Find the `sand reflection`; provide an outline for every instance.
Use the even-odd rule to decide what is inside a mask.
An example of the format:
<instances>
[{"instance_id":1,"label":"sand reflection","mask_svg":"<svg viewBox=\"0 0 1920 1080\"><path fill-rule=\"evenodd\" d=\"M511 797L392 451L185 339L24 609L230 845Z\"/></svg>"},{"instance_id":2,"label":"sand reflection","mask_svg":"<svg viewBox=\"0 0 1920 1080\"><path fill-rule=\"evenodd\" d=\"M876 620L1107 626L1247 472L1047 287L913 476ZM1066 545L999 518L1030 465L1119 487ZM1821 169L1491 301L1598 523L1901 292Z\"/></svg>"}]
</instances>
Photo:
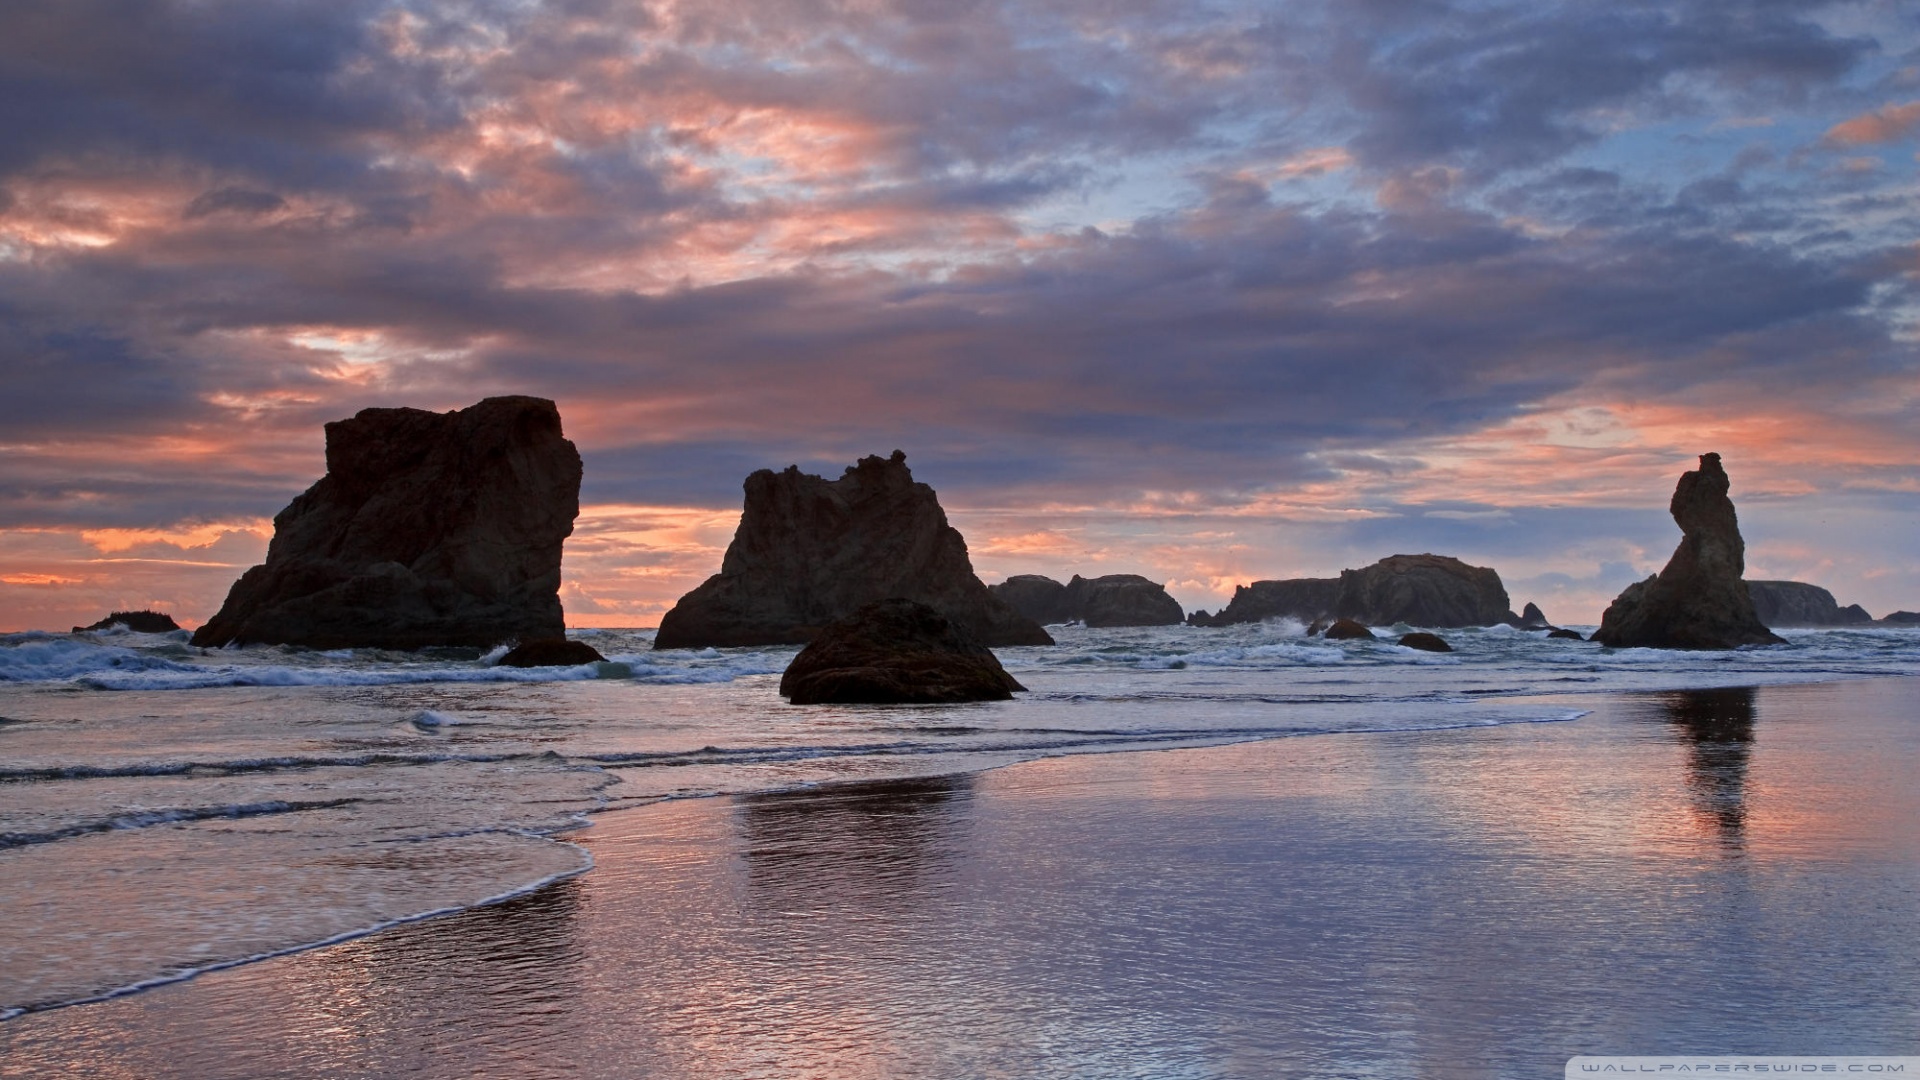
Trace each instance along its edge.
<instances>
[{"instance_id":1,"label":"sand reflection","mask_svg":"<svg viewBox=\"0 0 1920 1080\"><path fill-rule=\"evenodd\" d=\"M757 903L772 913L814 913L827 908L873 912L894 911L923 901L930 875L952 861L964 828L974 780L967 776L947 776L831 786L819 789L742 797L736 801L736 816L747 883Z\"/></svg>"},{"instance_id":2,"label":"sand reflection","mask_svg":"<svg viewBox=\"0 0 1920 1080\"><path fill-rule=\"evenodd\" d=\"M1725 845L1736 848L1744 845L1748 811L1747 780L1754 737L1756 690L1750 686L1673 692L1659 697L1666 719L1687 743L1687 783L1692 796L1692 813Z\"/></svg>"}]
</instances>

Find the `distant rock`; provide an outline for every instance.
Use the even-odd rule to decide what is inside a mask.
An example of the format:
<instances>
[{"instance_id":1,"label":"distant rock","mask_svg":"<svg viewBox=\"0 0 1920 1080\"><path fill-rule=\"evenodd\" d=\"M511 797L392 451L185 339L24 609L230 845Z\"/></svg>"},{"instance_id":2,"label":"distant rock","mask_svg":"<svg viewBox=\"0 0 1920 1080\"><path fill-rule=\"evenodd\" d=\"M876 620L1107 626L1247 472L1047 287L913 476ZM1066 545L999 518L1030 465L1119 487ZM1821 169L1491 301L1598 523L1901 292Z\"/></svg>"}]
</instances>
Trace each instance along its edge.
<instances>
[{"instance_id":1,"label":"distant rock","mask_svg":"<svg viewBox=\"0 0 1920 1080\"><path fill-rule=\"evenodd\" d=\"M761 469L746 478L744 513L718 573L684 596L662 619L654 644L659 649L809 643L822 627L873 601L898 597L919 601L938 610L969 636L986 645L1045 645L1054 643L1040 625L991 594L974 574L963 537L948 522L931 487L914 481L901 451L888 458L866 456L834 482L790 468L779 473Z\"/></svg>"},{"instance_id":2,"label":"distant rock","mask_svg":"<svg viewBox=\"0 0 1920 1080\"><path fill-rule=\"evenodd\" d=\"M1489 568L1473 567L1453 557L1423 554L1391 556L1363 569L1343 571L1339 578L1260 581L1237 588L1229 605L1218 614L1194 624L1220 626L1283 617L1309 624L1327 618L1346 618L1384 627L1398 623L1431 627L1485 626L1517 621L1497 572Z\"/></svg>"},{"instance_id":3,"label":"distant rock","mask_svg":"<svg viewBox=\"0 0 1920 1080\"><path fill-rule=\"evenodd\" d=\"M146 610L136 611L117 611L90 625L74 627L72 633L79 633L106 630L117 624L123 626L130 631L140 633L165 633L181 629L169 614Z\"/></svg>"},{"instance_id":4,"label":"distant rock","mask_svg":"<svg viewBox=\"0 0 1920 1080\"><path fill-rule=\"evenodd\" d=\"M1427 632L1413 632L1402 636L1397 642L1401 646L1429 652L1446 653L1454 651L1450 644L1438 636Z\"/></svg>"},{"instance_id":5,"label":"distant rock","mask_svg":"<svg viewBox=\"0 0 1920 1080\"><path fill-rule=\"evenodd\" d=\"M1342 618L1335 621L1325 630L1324 637L1330 640L1372 640L1376 637L1368 626L1351 619Z\"/></svg>"},{"instance_id":6,"label":"distant rock","mask_svg":"<svg viewBox=\"0 0 1920 1080\"><path fill-rule=\"evenodd\" d=\"M988 647L980 645L936 609L915 601L895 598L864 605L851 614L827 625L793 660L782 677L778 691L794 704L936 704L1005 699L1025 688L1009 675Z\"/></svg>"},{"instance_id":7,"label":"distant rock","mask_svg":"<svg viewBox=\"0 0 1920 1080\"><path fill-rule=\"evenodd\" d=\"M1879 620L1882 624L1897 625L1905 625L1920 624L1920 613L1901 610L1891 613Z\"/></svg>"},{"instance_id":8,"label":"distant rock","mask_svg":"<svg viewBox=\"0 0 1920 1080\"><path fill-rule=\"evenodd\" d=\"M1831 627L1872 623L1872 617L1857 604L1842 609L1828 590L1811 584L1793 581L1749 580L1747 586L1757 616L1768 628L1791 627Z\"/></svg>"},{"instance_id":9,"label":"distant rock","mask_svg":"<svg viewBox=\"0 0 1920 1080\"><path fill-rule=\"evenodd\" d=\"M605 657L592 647L584 642L562 638L549 638L523 642L515 646L499 659L498 665L524 668L566 666L575 666L588 663L605 662Z\"/></svg>"},{"instance_id":10,"label":"distant rock","mask_svg":"<svg viewBox=\"0 0 1920 1080\"><path fill-rule=\"evenodd\" d=\"M1592 639L1612 647L1645 647L1691 649L1729 649L1744 645L1785 643L1757 617L1744 574L1744 544L1729 495L1730 483L1717 453L1701 454L1699 468L1681 476L1669 508L1684 537L1666 566L1658 575L1628 587L1610 605Z\"/></svg>"},{"instance_id":11,"label":"distant rock","mask_svg":"<svg viewBox=\"0 0 1920 1080\"><path fill-rule=\"evenodd\" d=\"M1043 575L1026 574L1011 576L1001 583L988 586L988 592L1003 601L1019 613L1041 625L1066 623L1080 617L1069 599L1066 585Z\"/></svg>"},{"instance_id":12,"label":"distant rock","mask_svg":"<svg viewBox=\"0 0 1920 1080\"><path fill-rule=\"evenodd\" d=\"M577 514L582 460L564 435L555 403L532 397L497 397L445 414L406 408L373 408L325 426L327 474L278 514L265 564L250 569L235 583L219 613L196 631L192 642L202 646L257 643L290 644L322 649L360 647L407 649L448 645L491 646L507 641L562 637L565 631L558 593L562 547Z\"/></svg>"},{"instance_id":13,"label":"distant rock","mask_svg":"<svg viewBox=\"0 0 1920 1080\"><path fill-rule=\"evenodd\" d=\"M1185 620L1179 605L1160 584L1138 575L1118 574L1088 580L1076 574L1066 586L1041 575L1016 575L988 590L1025 616L1043 624L1080 621L1089 627L1112 627L1177 625Z\"/></svg>"},{"instance_id":14,"label":"distant rock","mask_svg":"<svg viewBox=\"0 0 1920 1080\"><path fill-rule=\"evenodd\" d=\"M1553 628L1545 635L1550 639L1557 639L1582 641L1588 640L1576 631L1560 628Z\"/></svg>"},{"instance_id":15,"label":"distant rock","mask_svg":"<svg viewBox=\"0 0 1920 1080\"><path fill-rule=\"evenodd\" d=\"M1520 629L1529 630L1538 630L1553 629L1541 609L1529 601L1524 607L1515 625Z\"/></svg>"}]
</instances>

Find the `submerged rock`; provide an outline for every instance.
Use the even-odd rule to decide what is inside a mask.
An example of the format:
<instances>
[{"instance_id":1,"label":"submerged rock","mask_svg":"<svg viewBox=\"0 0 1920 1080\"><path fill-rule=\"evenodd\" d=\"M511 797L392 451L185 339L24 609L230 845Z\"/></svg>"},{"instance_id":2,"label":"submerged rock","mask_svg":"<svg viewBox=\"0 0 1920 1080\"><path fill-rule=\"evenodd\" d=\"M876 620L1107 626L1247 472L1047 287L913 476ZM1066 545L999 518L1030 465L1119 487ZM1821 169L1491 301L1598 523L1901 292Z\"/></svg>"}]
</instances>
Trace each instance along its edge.
<instances>
[{"instance_id":1,"label":"submerged rock","mask_svg":"<svg viewBox=\"0 0 1920 1080\"><path fill-rule=\"evenodd\" d=\"M563 432L555 403L532 397L497 397L444 415L410 408L374 408L326 425L326 475L277 515L266 562L247 571L233 586L220 612L196 631L192 643L203 646L256 643L291 644L323 649L361 647L412 649L438 645L492 646L505 641L559 638L565 633L558 593L562 547L577 514L582 460Z\"/></svg>"},{"instance_id":2,"label":"submerged rock","mask_svg":"<svg viewBox=\"0 0 1920 1080\"><path fill-rule=\"evenodd\" d=\"M1237 588L1230 604L1217 615L1194 624L1220 626L1283 617L1310 624L1327 618L1347 618L1373 625L1405 624L1434 627L1486 626L1516 621L1498 573L1489 568L1471 566L1454 557L1422 554L1391 556L1363 569L1343 571L1339 578L1260 581Z\"/></svg>"},{"instance_id":3,"label":"submerged rock","mask_svg":"<svg viewBox=\"0 0 1920 1080\"><path fill-rule=\"evenodd\" d=\"M519 643L500 658L498 665L525 668L563 666L574 666L590 663L605 662L605 657L595 649L583 642L562 638L548 638Z\"/></svg>"},{"instance_id":4,"label":"submerged rock","mask_svg":"<svg viewBox=\"0 0 1920 1080\"><path fill-rule=\"evenodd\" d=\"M1576 631L1560 628L1553 628L1545 635L1550 639L1557 639L1582 641L1588 640Z\"/></svg>"},{"instance_id":5,"label":"submerged rock","mask_svg":"<svg viewBox=\"0 0 1920 1080\"><path fill-rule=\"evenodd\" d=\"M779 692L794 704L933 704L1006 699L1025 688L1010 676L992 653L931 606L911 600L893 598L868 604L827 626L793 660L782 677Z\"/></svg>"},{"instance_id":6,"label":"submerged rock","mask_svg":"<svg viewBox=\"0 0 1920 1080\"><path fill-rule=\"evenodd\" d=\"M1342 618L1335 621L1324 630L1324 637L1330 640L1372 640L1376 637L1368 626L1351 619Z\"/></svg>"},{"instance_id":7,"label":"submerged rock","mask_svg":"<svg viewBox=\"0 0 1920 1080\"><path fill-rule=\"evenodd\" d=\"M1695 649L1728 649L1744 645L1785 643L1757 617L1744 575L1744 544L1729 495L1730 483L1717 453L1701 454L1699 468L1682 474L1669 509L1684 536L1665 568L1657 575L1628 587L1610 605L1592 639L1608 646Z\"/></svg>"},{"instance_id":8,"label":"submerged rock","mask_svg":"<svg viewBox=\"0 0 1920 1080\"><path fill-rule=\"evenodd\" d=\"M1450 644L1435 634L1423 632L1414 632L1403 635L1397 642L1401 646L1429 652L1446 653L1454 651Z\"/></svg>"},{"instance_id":9,"label":"submerged rock","mask_svg":"<svg viewBox=\"0 0 1920 1080\"><path fill-rule=\"evenodd\" d=\"M1111 627L1177 625L1184 621L1183 611L1162 585L1139 575L1117 574L1088 579L1076 575L1065 585L1041 575L1018 575L988 589L1026 617L1040 623L1061 623L1079 620L1089 627Z\"/></svg>"},{"instance_id":10,"label":"submerged rock","mask_svg":"<svg viewBox=\"0 0 1920 1080\"><path fill-rule=\"evenodd\" d=\"M973 571L963 537L949 525L931 487L913 480L901 451L887 458L869 455L832 482L791 467L780 473L760 469L746 479L744 513L718 573L686 595L662 619L654 644L657 649L809 643L825 625L869 603L898 596L933 606L969 636L987 645L1046 645L1054 643L1041 626L989 592Z\"/></svg>"},{"instance_id":11,"label":"submerged rock","mask_svg":"<svg viewBox=\"0 0 1920 1080\"><path fill-rule=\"evenodd\" d=\"M1785 627L1828 627L1867 624L1873 621L1871 616L1857 604L1842 609L1828 590L1808 583L1791 581L1751 580L1746 583L1757 617L1770 628Z\"/></svg>"},{"instance_id":12,"label":"submerged rock","mask_svg":"<svg viewBox=\"0 0 1920 1080\"><path fill-rule=\"evenodd\" d=\"M134 633L165 633L181 629L169 614L146 610L136 611L117 611L94 623L86 626L74 626L72 633L79 633L105 630L119 624Z\"/></svg>"}]
</instances>

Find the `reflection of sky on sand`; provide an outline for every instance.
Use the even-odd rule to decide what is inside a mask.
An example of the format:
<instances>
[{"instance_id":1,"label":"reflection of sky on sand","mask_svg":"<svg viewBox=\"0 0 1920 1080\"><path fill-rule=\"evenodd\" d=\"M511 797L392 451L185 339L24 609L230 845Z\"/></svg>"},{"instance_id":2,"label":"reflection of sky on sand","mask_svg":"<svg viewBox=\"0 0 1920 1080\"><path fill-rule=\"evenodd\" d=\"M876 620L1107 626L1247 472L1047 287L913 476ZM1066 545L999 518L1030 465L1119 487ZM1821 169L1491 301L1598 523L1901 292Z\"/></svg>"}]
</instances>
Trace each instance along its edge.
<instances>
[{"instance_id":1,"label":"reflection of sky on sand","mask_svg":"<svg viewBox=\"0 0 1920 1080\"><path fill-rule=\"evenodd\" d=\"M1055 759L969 777L828 787L729 800L682 800L604 819L584 835L601 868L564 886L518 901L100 1006L61 1010L0 1026L0 1049L17 1062L85 1061L100 1076L159 1072L614 1076L1299 1075L1482 1077L1549 1074L1574 1052L1911 1052L1920 995L1915 792L1904 780L1917 753L1911 679L1823 686L1610 697L1579 723L1293 739L1193 751Z\"/></svg>"}]
</instances>

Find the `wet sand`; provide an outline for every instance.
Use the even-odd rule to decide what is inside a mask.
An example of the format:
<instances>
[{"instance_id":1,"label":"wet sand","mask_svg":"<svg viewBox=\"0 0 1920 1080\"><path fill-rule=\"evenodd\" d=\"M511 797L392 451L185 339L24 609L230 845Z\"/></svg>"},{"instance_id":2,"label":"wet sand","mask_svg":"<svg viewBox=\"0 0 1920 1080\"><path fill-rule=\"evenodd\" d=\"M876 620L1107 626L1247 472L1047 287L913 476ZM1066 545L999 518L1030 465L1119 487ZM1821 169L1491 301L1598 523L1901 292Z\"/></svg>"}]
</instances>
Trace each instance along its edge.
<instances>
[{"instance_id":1,"label":"wet sand","mask_svg":"<svg viewBox=\"0 0 1920 1080\"><path fill-rule=\"evenodd\" d=\"M1054 759L979 774L670 803L607 815L574 837L595 854L597 870L521 898L99 1004L39 1013L0 1025L0 1075L185 1076L1513 1077L1555 1076L1573 1053L1917 1053L1920 1044L1920 679L1876 679L1827 685L1558 699L1596 712L1578 721L1465 730L1301 737L1221 748Z\"/></svg>"}]
</instances>

